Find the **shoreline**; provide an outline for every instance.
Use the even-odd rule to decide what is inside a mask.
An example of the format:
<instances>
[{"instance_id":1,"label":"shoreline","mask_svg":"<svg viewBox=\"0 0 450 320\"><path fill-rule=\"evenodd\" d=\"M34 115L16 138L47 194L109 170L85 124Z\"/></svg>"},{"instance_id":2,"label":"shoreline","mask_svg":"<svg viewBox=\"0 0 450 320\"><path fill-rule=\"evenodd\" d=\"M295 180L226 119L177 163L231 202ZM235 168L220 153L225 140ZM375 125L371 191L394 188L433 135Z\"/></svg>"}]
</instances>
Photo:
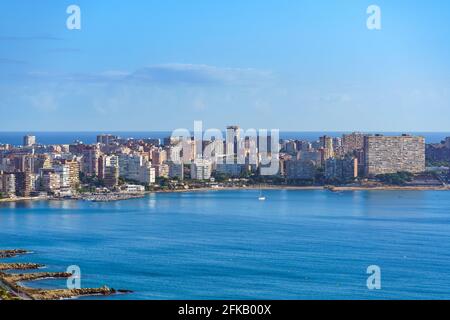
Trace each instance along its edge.
<instances>
[{"instance_id":1,"label":"shoreline","mask_svg":"<svg viewBox=\"0 0 450 320\"><path fill-rule=\"evenodd\" d=\"M48 279L67 279L73 276L73 273L63 272L41 272L19 273L9 273L13 271L38 270L47 266L34 263L14 263L0 263L0 289L4 300L49 300L76 299L82 297L97 295L100 296L107 296L119 294L131 293L133 291L127 290L118 290L105 286L98 288L86 288L48 289L32 288L27 286L24 282L30 282ZM14 249L12 250L0 250L0 259L4 259L11 258L22 255L29 254L30 251Z\"/></svg>"},{"instance_id":2,"label":"shoreline","mask_svg":"<svg viewBox=\"0 0 450 320\"><path fill-rule=\"evenodd\" d=\"M369 191L450 191L450 186L396 186L392 185L378 186L289 186L268 185L264 186L228 187L220 187L216 188L212 187L206 187L190 189L160 190L147 191L140 194L122 194L119 196L116 194L110 194L110 199L106 199L108 194L102 195L105 199L97 200L89 200L90 197L85 198L78 196L70 198L35 197L21 197L0 199L0 203L14 203L32 201L62 201L66 200L77 201L106 202L110 202L123 201L142 198L150 194L186 193L205 192L236 191L272 190L289 191L304 191L319 190L335 192Z\"/></svg>"},{"instance_id":3,"label":"shoreline","mask_svg":"<svg viewBox=\"0 0 450 320\"><path fill-rule=\"evenodd\" d=\"M450 191L450 186L263 186L261 187L235 187L213 188L204 188L181 190L157 191L150 191L146 193L164 193L195 192L218 191L238 191L269 190L273 190L304 191L313 190L336 191Z\"/></svg>"}]
</instances>

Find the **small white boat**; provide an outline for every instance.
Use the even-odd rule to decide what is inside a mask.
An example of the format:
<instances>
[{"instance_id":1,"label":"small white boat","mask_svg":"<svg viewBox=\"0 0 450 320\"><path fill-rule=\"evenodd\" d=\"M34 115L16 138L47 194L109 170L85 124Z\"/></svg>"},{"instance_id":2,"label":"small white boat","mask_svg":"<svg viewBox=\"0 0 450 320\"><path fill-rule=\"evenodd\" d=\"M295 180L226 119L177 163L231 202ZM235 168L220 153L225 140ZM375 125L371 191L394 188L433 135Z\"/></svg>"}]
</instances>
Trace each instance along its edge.
<instances>
[{"instance_id":1,"label":"small white boat","mask_svg":"<svg viewBox=\"0 0 450 320\"><path fill-rule=\"evenodd\" d=\"M262 189L260 186L260 194L258 200L261 201L265 201L266 199L266 198L262 193Z\"/></svg>"}]
</instances>

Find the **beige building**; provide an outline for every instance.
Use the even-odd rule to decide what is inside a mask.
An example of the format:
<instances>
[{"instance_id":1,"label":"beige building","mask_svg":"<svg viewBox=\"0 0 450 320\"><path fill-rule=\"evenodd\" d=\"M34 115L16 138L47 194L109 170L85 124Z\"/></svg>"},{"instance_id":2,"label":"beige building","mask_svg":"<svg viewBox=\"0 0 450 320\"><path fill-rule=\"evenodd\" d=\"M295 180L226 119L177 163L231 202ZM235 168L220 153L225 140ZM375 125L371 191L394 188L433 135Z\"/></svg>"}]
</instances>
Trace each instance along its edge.
<instances>
[{"instance_id":1,"label":"beige building","mask_svg":"<svg viewBox=\"0 0 450 320\"><path fill-rule=\"evenodd\" d=\"M332 137L324 136L325 137L321 137L320 141L322 145L323 149L323 162L324 162L329 159L334 157L334 150L333 143L333 139Z\"/></svg>"},{"instance_id":2,"label":"beige building","mask_svg":"<svg viewBox=\"0 0 450 320\"><path fill-rule=\"evenodd\" d=\"M365 137L364 142L365 166L365 176L376 176L374 175L402 172L420 173L425 171L425 138L406 135L398 136L388 136L377 135Z\"/></svg>"},{"instance_id":3,"label":"beige building","mask_svg":"<svg viewBox=\"0 0 450 320\"><path fill-rule=\"evenodd\" d=\"M11 173L4 173L0 171L0 194L1 192L4 197L14 197L16 193L16 188L15 175Z\"/></svg>"},{"instance_id":4,"label":"beige building","mask_svg":"<svg viewBox=\"0 0 450 320\"><path fill-rule=\"evenodd\" d=\"M342 137L342 145L344 152L345 153L349 153L364 149L364 138L366 135L362 133L356 132L349 134L344 134Z\"/></svg>"}]
</instances>

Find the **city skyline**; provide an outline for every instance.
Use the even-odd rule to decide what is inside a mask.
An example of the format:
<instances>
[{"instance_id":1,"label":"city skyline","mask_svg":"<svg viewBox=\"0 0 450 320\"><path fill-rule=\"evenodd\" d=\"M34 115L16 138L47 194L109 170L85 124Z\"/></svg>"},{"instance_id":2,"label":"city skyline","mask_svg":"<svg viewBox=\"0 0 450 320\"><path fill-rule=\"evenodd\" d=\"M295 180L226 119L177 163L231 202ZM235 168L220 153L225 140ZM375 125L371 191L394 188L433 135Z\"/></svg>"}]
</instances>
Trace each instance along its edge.
<instances>
[{"instance_id":1,"label":"city skyline","mask_svg":"<svg viewBox=\"0 0 450 320\"><path fill-rule=\"evenodd\" d=\"M75 1L81 9L81 30L66 29L67 7L73 2L63 1L57 5L48 1L35 2L23 0L4 4L0 21L0 114L9 118L2 125L2 131L162 131L191 126L194 120L202 119L208 127L222 127L227 123L238 123L245 128L259 127L278 128L283 131L448 132L446 120L450 115L450 66L449 23L450 4L439 3L431 7L424 3L376 1L382 12L382 30L368 30L366 26L368 1L353 3L332 3L321 1L256 1L225 3L198 2L188 3L143 1L132 7L118 1Z\"/></svg>"}]
</instances>

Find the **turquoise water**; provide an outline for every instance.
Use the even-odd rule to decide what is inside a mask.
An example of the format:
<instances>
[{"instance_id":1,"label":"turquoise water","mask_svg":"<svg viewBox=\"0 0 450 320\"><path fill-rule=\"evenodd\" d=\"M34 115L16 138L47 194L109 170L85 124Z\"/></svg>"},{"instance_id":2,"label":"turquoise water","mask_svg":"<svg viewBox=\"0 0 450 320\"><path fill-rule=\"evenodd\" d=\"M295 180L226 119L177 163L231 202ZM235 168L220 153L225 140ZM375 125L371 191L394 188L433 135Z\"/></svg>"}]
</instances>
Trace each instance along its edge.
<instances>
[{"instance_id":1,"label":"turquoise water","mask_svg":"<svg viewBox=\"0 0 450 320\"><path fill-rule=\"evenodd\" d=\"M16 258L11 261L31 261L47 264L49 271L64 271L69 265L78 265L82 270L82 287L107 285L118 288L135 290L134 294L113 296L115 299L450 299L450 193L429 191L396 192L392 191L366 191L335 193L323 191L266 191L267 202L258 201L258 191L232 191L151 195L146 198L112 203L64 202L37 202L0 204L0 248L25 248L35 252L30 255ZM369 265L379 265L382 273L382 290L371 291L366 288L366 270ZM64 281L45 280L32 284L44 287L63 287Z\"/></svg>"}]
</instances>

